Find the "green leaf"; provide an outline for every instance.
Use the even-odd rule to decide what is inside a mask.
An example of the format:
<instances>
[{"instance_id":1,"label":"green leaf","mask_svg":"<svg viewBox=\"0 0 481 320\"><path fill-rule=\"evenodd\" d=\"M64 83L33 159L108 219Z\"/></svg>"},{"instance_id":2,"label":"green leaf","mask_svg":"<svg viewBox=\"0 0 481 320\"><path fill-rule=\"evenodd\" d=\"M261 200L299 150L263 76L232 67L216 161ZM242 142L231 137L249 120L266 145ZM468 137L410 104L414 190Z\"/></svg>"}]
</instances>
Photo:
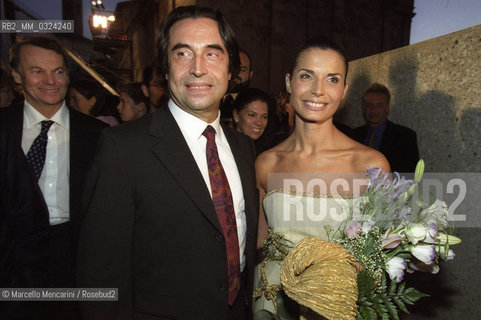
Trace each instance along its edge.
<instances>
[{"instance_id":1,"label":"green leaf","mask_svg":"<svg viewBox=\"0 0 481 320\"><path fill-rule=\"evenodd\" d=\"M381 299L379 299L379 302L374 304L374 309L376 310L377 314L381 316L382 317L387 314L387 309L383 304L383 300Z\"/></svg>"},{"instance_id":2,"label":"green leaf","mask_svg":"<svg viewBox=\"0 0 481 320\"><path fill-rule=\"evenodd\" d=\"M388 295L391 296L395 294L396 288L396 281L391 281L389 287L388 291Z\"/></svg>"},{"instance_id":3,"label":"green leaf","mask_svg":"<svg viewBox=\"0 0 481 320\"><path fill-rule=\"evenodd\" d=\"M429 297L429 295L421 292L414 288L407 288L409 289L405 290L404 297L406 299L406 303L408 301L412 302L409 304L413 304L421 298L425 297Z\"/></svg>"},{"instance_id":4,"label":"green leaf","mask_svg":"<svg viewBox=\"0 0 481 320\"><path fill-rule=\"evenodd\" d=\"M372 293L373 293L375 289L375 285L374 281L371 277L367 271L368 270L362 269L364 270L360 271L357 277L357 282L358 286L359 296L367 296Z\"/></svg>"},{"instance_id":5,"label":"green leaf","mask_svg":"<svg viewBox=\"0 0 481 320\"><path fill-rule=\"evenodd\" d=\"M402 282L399 286L397 291L397 295L400 296L402 296L404 291L405 286L405 282Z\"/></svg>"},{"instance_id":6,"label":"green leaf","mask_svg":"<svg viewBox=\"0 0 481 320\"><path fill-rule=\"evenodd\" d=\"M394 319L398 318L398 311L396 307L389 297L385 297L384 303L387 309L391 315Z\"/></svg>"},{"instance_id":7,"label":"green leaf","mask_svg":"<svg viewBox=\"0 0 481 320\"><path fill-rule=\"evenodd\" d=\"M410 313L406 307L401 297L396 296L392 298L396 304L399 308L400 309L404 312L408 314L410 314Z\"/></svg>"},{"instance_id":8,"label":"green leaf","mask_svg":"<svg viewBox=\"0 0 481 320\"><path fill-rule=\"evenodd\" d=\"M360 319L371 320L376 320L377 318L376 313L373 308L366 306L360 306L359 311L361 315L362 318Z\"/></svg>"}]
</instances>

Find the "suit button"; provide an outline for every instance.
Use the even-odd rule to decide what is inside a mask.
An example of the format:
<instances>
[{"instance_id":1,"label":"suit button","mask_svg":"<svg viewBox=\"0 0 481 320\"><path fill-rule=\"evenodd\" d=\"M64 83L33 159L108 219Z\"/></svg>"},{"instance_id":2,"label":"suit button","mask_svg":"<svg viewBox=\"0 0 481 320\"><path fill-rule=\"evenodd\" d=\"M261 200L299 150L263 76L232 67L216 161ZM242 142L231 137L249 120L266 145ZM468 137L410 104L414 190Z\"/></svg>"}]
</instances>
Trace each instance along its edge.
<instances>
[{"instance_id":1,"label":"suit button","mask_svg":"<svg viewBox=\"0 0 481 320\"><path fill-rule=\"evenodd\" d=\"M227 289L227 287L225 285L221 285L220 287L219 285L219 289L221 292L225 292Z\"/></svg>"},{"instance_id":2,"label":"suit button","mask_svg":"<svg viewBox=\"0 0 481 320\"><path fill-rule=\"evenodd\" d=\"M216 240L220 242L224 241L223 240L223 237L219 234L216 235Z\"/></svg>"}]
</instances>

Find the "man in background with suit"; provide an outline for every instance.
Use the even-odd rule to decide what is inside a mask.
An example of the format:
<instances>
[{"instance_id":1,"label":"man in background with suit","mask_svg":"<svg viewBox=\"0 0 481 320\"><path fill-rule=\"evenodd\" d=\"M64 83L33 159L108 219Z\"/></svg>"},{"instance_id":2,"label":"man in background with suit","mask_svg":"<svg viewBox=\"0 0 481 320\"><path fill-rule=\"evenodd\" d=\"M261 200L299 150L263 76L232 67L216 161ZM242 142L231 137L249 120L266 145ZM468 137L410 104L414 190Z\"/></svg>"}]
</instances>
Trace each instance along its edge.
<instances>
[{"instance_id":1,"label":"man in background with suit","mask_svg":"<svg viewBox=\"0 0 481 320\"><path fill-rule=\"evenodd\" d=\"M221 122L232 127L233 127L233 113L232 106L233 108L233 103L239 92L246 88L248 88L254 73L250 56L247 51L239 48L239 56L240 66L237 74L233 75L229 82L228 93L222 98L220 106L221 116Z\"/></svg>"},{"instance_id":2,"label":"man in background with suit","mask_svg":"<svg viewBox=\"0 0 481 320\"><path fill-rule=\"evenodd\" d=\"M364 118L367 124L363 126L353 129L352 135L354 139L383 153L390 163L391 170L404 173L409 172L414 172L417 163L419 159L419 154L417 144L417 137L415 132L409 128L393 123L387 119L390 108L390 91L383 85L374 83L363 95L361 104Z\"/></svg>"},{"instance_id":3,"label":"man in background with suit","mask_svg":"<svg viewBox=\"0 0 481 320\"><path fill-rule=\"evenodd\" d=\"M248 137L220 124L219 104L227 89L229 79L239 65L238 51L232 30L218 10L190 6L175 8L165 19L159 33L159 59L162 74L167 78L171 98L166 106L140 119L105 131L101 140L101 147L87 179L84 205L86 214L80 234L78 267L80 287L118 288L119 302L85 303L83 309L85 319L248 319L252 317L251 305L257 226L258 193L256 188L254 166L255 151Z\"/></svg>"},{"instance_id":4,"label":"man in background with suit","mask_svg":"<svg viewBox=\"0 0 481 320\"><path fill-rule=\"evenodd\" d=\"M161 107L165 105L169 98L166 80L158 76L156 68L152 65L145 67L143 73L143 82L141 88L144 96L148 98L150 105L150 112L154 112Z\"/></svg>"},{"instance_id":5,"label":"man in background with suit","mask_svg":"<svg viewBox=\"0 0 481 320\"><path fill-rule=\"evenodd\" d=\"M27 37L19 40L12 46L10 53L10 64L15 82L21 85L25 99L22 104L0 109L0 287L9 288L74 287L75 237L72 227L86 172L95 150L98 136L106 124L66 107L65 98L69 81L66 55L59 43L52 38L40 37ZM76 319L75 309L72 303L58 302L35 303L29 302L24 303L13 302L0 305L0 318L11 319Z\"/></svg>"}]
</instances>

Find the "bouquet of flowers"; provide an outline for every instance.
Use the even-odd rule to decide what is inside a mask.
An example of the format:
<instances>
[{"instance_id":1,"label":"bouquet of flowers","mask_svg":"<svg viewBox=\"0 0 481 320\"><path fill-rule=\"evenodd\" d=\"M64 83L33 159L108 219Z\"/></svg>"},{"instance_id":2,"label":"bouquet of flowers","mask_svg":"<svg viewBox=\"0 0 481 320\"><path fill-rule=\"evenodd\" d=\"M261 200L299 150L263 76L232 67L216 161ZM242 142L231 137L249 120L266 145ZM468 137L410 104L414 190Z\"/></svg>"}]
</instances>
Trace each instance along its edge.
<instances>
[{"instance_id":1,"label":"bouquet of flowers","mask_svg":"<svg viewBox=\"0 0 481 320\"><path fill-rule=\"evenodd\" d=\"M314 238L304 239L294 247L281 235L271 231L264 247L264 252L267 260L284 261L281 270L282 289L288 296L329 319L355 319L361 320L390 319L399 319L398 310L409 313L405 304L412 304L426 295L413 288L408 288L402 282L405 272L413 272L419 270L438 273L440 261L454 259L454 254L450 245L458 244L462 240L447 233L448 223L448 212L446 204L438 199L428 206L424 206L422 202L412 199L413 192L421 180L424 169L424 163L421 159L416 168L414 180L408 180L396 173L391 176L383 173L381 169L367 170L370 182L364 194L355 205L350 206L348 217L341 226L340 236L332 243L320 244L316 242L315 246L340 245L340 250L349 254L347 259L341 251L340 257L330 261L325 265L343 263L348 266L346 270L354 270L354 289L331 294L340 298L323 301L323 304L341 304L354 291L353 310L339 312L334 315L316 308L316 301L305 303L300 296L316 300L313 286L309 287L307 293L297 294L288 279L290 274L299 274L299 260L315 251L312 245ZM273 288L266 284L254 293L258 296L263 294L276 305L275 294L281 287ZM332 259L332 257L312 258L304 264L306 269L314 264L313 259ZM330 257L335 248L331 246L324 250ZM319 299L323 299L330 294L323 293ZM344 273L340 278L348 278ZM331 282L326 274L327 283ZM306 288L308 281L302 284Z\"/></svg>"}]
</instances>

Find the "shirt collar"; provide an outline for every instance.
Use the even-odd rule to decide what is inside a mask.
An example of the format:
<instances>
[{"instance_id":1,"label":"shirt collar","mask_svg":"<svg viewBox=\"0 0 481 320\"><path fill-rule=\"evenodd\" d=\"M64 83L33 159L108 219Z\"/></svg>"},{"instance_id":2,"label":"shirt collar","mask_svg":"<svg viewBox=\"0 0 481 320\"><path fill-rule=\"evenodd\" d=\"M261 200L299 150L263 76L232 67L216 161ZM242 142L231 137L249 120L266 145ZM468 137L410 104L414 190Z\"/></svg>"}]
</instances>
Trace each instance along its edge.
<instances>
[{"instance_id":1,"label":"shirt collar","mask_svg":"<svg viewBox=\"0 0 481 320\"><path fill-rule=\"evenodd\" d=\"M212 123L208 123L183 110L174 103L172 99L170 99L168 105L169 109L177 123L183 132L191 139L195 141L201 138L203 133L207 126L207 125L211 125L215 129L218 139L223 140L225 139L220 124L220 111L219 111L216 119Z\"/></svg>"},{"instance_id":2,"label":"shirt collar","mask_svg":"<svg viewBox=\"0 0 481 320\"><path fill-rule=\"evenodd\" d=\"M32 128L41 122L45 120L51 120L62 127L67 128L69 120L69 113L68 109L64 100L60 109L49 119L47 118L39 112L30 104L25 100L24 107L24 122L28 130Z\"/></svg>"},{"instance_id":3,"label":"shirt collar","mask_svg":"<svg viewBox=\"0 0 481 320\"><path fill-rule=\"evenodd\" d=\"M373 130L374 129L370 129L372 128L368 126L368 132L376 135L381 134L383 133L386 127L387 122L387 118L385 121Z\"/></svg>"}]
</instances>

